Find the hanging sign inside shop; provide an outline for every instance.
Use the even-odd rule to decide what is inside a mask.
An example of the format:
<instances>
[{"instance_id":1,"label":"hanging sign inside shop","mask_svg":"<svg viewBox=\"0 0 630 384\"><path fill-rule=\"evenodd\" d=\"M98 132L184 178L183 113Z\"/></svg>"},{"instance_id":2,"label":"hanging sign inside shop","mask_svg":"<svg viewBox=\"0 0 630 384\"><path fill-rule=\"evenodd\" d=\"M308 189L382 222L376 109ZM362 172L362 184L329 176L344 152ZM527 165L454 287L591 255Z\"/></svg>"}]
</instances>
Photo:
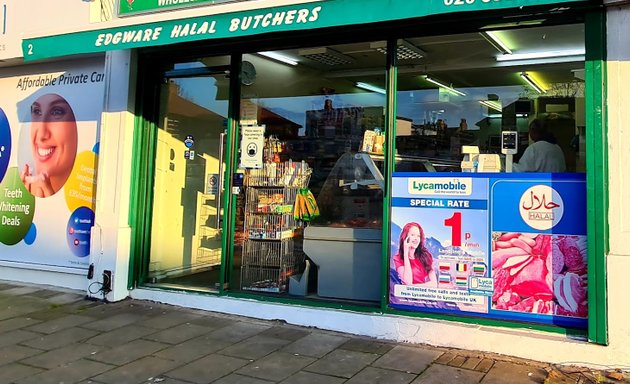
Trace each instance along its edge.
<instances>
[{"instance_id":1,"label":"hanging sign inside shop","mask_svg":"<svg viewBox=\"0 0 630 384\"><path fill-rule=\"evenodd\" d=\"M216 195L218 192L219 178L219 174L214 173L212 174L208 174L207 179L206 194L212 195Z\"/></svg>"},{"instance_id":2,"label":"hanging sign inside shop","mask_svg":"<svg viewBox=\"0 0 630 384\"><path fill-rule=\"evenodd\" d=\"M483 317L585 328L587 312L586 217L586 190L584 174L501 174L501 179L495 174L459 174L447 173L426 177L400 173L393 176L390 277L390 307L407 310L467 314Z\"/></svg>"},{"instance_id":3,"label":"hanging sign inside shop","mask_svg":"<svg viewBox=\"0 0 630 384\"><path fill-rule=\"evenodd\" d=\"M258 169L262 168L263 162L264 136L265 130L265 125L261 126L245 126L241 127L242 140L241 141L240 168L249 169Z\"/></svg>"},{"instance_id":4,"label":"hanging sign inside shop","mask_svg":"<svg viewBox=\"0 0 630 384\"><path fill-rule=\"evenodd\" d=\"M418 1L397 0L337 0L259 9L139 24L133 24L119 27L24 39L22 45L24 59L28 61L60 56L163 45L211 39L241 37L267 33L306 30L401 20L433 15L470 11L489 11L503 9L550 5L577 2L572 0L427 0ZM577 3L590 3L585 0Z\"/></svg>"},{"instance_id":5,"label":"hanging sign inside shop","mask_svg":"<svg viewBox=\"0 0 630 384\"><path fill-rule=\"evenodd\" d=\"M210 5L220 3L240 1L251 1L249 0L121 0L119 3L119 16L123 16L128 15L147 12L151 12L167 10L174 10L199 5Z\"/></svg>"}]
</instances>

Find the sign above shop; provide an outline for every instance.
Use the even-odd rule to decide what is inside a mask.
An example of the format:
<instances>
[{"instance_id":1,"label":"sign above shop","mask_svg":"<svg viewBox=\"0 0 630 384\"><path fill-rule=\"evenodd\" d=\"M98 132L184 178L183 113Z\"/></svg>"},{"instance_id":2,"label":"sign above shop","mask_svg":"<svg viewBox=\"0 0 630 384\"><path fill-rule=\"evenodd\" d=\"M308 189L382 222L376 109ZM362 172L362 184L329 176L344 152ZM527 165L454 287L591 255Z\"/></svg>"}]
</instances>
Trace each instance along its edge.
<instances>
[{"instance_id":1,"label":"sign above shop","mask_svg":"<svg viewBox=\"0 0 630 384\"><path fill-rule=\"evenodd\" d=\"M529 6L551 6L549 12L558 10L557 4L576 3L574 0L419 0L415 1L403 0L335 0L243 11L230 13L200 16L190 18L130 25L111 28L23 39L22 46L25 61L30 61L60 56L164 45L211 39L239 37L275 32L295 31L400 20L442 14L470 11L488 11ZM571 7L566 5L561 8L567 10ZM591 3L585 0L578 3Z\"/></svg>"},{"instance_id":2,"label":"sign above shop","mask_svg":"<svg viewBox=\"0 0 630 384\"><path fill-rule=\"evenodd\" d=\"M195 6L208 5L230 2L239 2L252 1L250 0L120 0L119 5L119 16L123 16L141 13L168 10L173 10Z\"/></svg>"}]
</instances>

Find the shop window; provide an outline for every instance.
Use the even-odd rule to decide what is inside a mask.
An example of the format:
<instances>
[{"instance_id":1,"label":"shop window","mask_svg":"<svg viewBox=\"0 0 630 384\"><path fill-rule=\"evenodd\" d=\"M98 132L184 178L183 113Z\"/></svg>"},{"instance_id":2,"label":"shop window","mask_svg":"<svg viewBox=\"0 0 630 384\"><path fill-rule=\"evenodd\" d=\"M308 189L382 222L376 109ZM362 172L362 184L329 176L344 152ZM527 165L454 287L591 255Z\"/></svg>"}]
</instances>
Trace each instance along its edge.
<instances>
[{"instance_id":1,"label":"shop window","mask_svg":"<svg viewBox=\"0 0 630 384\"><path fill-rule=\"evenodd\" d=\"M555 167L530 160L514 167L514 171L535 172L585 172L584 41L584 25L572 25L486 32L437 37L407 38L401 41L423 49L424 57L399 60L397 104L397 154L410 157L396 163L396 171L425 171L421 160L429 160L437 171L457 171L462 169L462 146L475 146L481 154L500 155L487 169L493 172L491 165L499 165L498 171L505 171L505 157L501 152L501 131L516 131L518 136L517 153L512 156L513 164L518 164L525 150L533 141L528 132L531 122L535 119L545 122L544 140L556 143L562 151L559 162L564 163Z\"/></svg>"},{"instance_id":2,"label":"shop window","mask_svg":"<svg viewBox=\"0 0 630 384\"><path fill-rule=\"evenodd\" d=\"M380 301L382 216L383 208L383 151L385 99L385 42L360 42L351 44L323 46L243 55L240 120L242 140L239 165L244 177L244 187L239 197L236 231L233 289L251 292L303 297L315 300L376 304ZM260 144L265 148L254 159L248 158Z\"/></svg>"},{"instance_id":3,"label":"shop window","mask_svg":"<svg viewBox=\"0 0 630 384\"><path fill-rule=\"evenodd\" d=\"M585 137L584 24L489 31L434 37L406 37L403 42L426 52L422 58L398 59L396 157L392 194L390 281L390 306L398 309L453 314L549 324L574 328L585 328L587 312Z\"/></svg>"}]
</instances>

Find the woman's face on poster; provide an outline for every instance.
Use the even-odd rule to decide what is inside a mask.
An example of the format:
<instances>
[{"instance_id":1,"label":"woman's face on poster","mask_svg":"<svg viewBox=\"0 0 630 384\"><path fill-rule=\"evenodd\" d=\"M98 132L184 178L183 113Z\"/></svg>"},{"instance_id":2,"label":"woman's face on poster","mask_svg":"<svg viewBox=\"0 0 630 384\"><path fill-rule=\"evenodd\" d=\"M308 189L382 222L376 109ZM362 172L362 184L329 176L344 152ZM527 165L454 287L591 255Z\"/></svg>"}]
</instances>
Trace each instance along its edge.
<instances>
[{"instance_id":1,"label":"woman's face on poster","mask_svg":"<svg viewBox=\"0 0 630 384\"><path fill-rule=\"evenodd\" d=\"M45 173L52 179L56 179L63 184L71 172L76 157L77 147L77 126L73 110L64 98L56 94L47 94L38 98L31 106L31 147L35 170L38 174Z\"/></svg>"},{"instance_id":2,"label":"woman's face on poster","mask_svg":"<svg viewBox=\"0 0 630 384\"><path fill-rule=\"evenodd\" d=\"M421 242L421 235L420 230L417 226L412 226L409 230L408 234L408 238L410 246L414 248L418 248Z\"/></svg>"}]
</instances>

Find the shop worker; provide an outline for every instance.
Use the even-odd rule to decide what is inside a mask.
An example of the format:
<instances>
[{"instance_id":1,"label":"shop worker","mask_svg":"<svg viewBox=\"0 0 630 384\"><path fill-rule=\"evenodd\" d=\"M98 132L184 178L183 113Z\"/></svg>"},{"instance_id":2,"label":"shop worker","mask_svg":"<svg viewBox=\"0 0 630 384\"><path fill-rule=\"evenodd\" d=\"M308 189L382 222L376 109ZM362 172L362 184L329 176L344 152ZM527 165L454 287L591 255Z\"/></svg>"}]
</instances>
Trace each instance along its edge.
<instances>
[{"instance_id":1,"label":"shop worker","mask_svg":"<svg viewBox=\"0 0 630 384\"><path fill-rule=\"evenodd\" d=\"M524 152L518 163L513 164L513 172L566 172L566 166L564 154L552 133L548 131L545 119L534 119L529 126L529 136L533 143L528 146Z\"/></svg>"}]
</instances>

